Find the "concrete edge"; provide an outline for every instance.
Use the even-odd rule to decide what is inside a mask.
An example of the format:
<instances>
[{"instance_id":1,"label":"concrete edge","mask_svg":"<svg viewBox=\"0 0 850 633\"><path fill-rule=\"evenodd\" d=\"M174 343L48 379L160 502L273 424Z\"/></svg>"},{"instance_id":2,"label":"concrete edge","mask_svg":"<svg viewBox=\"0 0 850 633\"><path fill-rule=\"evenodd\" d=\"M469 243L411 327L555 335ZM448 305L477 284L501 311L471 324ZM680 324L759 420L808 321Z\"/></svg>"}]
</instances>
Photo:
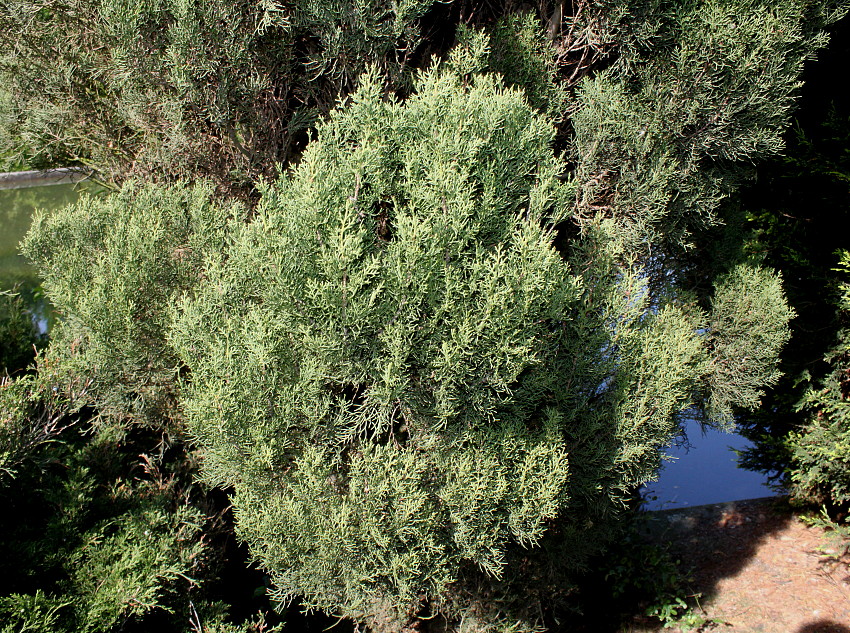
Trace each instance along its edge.
<instances>
[{"instance_id":1,"label":"concrete edge","mask_svg":"<svg viewBox=\"0 0 850 633\"><path fill-rule=\"evenodd\" d=\"M714 503L656 510L647 510L644 514L661 515L680 513L697 510L724 509L733 509L737 506L741 505L746 506L748 505L773 503L786 504L788 499L787 495L782 494L780 495L770 495L761 497Z\"/></svg>"},{"instance_id":2,"label":"concrete edge","mask_svg":"<svg viewBox=\"0 0 850 633\"><path fill-rule=\"evenodd\" d=\"M0 189L11 189L58 184L72 184L81 181L90 175L90 171L82 168L55 168L46 170L36 170L0 173Z\"/></svg>"}]
</instances>

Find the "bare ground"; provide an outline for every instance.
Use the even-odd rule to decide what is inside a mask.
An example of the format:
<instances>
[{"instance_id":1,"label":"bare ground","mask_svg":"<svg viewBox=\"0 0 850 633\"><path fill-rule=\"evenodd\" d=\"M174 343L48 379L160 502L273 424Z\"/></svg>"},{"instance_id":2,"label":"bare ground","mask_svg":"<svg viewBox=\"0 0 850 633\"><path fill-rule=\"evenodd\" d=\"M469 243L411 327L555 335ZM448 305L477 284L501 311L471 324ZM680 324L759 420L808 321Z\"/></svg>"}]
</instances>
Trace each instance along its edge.
<instances>
[{"instance_id":1,"label":"bare ground","mask_svg":"<svg viewBox=\"0 0 850 633\"><path fill-rule=\"evenodd\" d=\"M700 630L722 631L726 633L850 633L850 561L836 557L840 551L821 528L808 526L780 499L768 498L653 513L646 529L647 538L657 543L668 544L685 567L693 569L692 592L701 594L698 610L707 620L717 620ZM623 629L623 633L648 633L659 628L636 619Z\"/></svg>"}]
</instances>

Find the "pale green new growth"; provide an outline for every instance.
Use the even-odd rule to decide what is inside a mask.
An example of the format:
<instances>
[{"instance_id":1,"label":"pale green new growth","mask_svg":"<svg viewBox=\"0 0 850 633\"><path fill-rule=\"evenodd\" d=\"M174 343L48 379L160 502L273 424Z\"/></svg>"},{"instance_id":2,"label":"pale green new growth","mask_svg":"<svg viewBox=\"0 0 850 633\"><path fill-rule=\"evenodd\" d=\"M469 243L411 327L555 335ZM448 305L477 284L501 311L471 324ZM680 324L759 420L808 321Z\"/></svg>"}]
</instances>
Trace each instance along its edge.
<instances>
[{"instance_id":1,"label":"pale green new growth","mask_svg":"<svg viewBox=\"0 0 850 633\"><path fill-rule=\"evenodd\" d=\"M173 342L193 372L185 405L191 429L206 448L205 470L212 481L237 485L240 528L286 594L305 594L322 606L368 613L372 602L388 599L403 610L421 595L437 596L456 578L465 559L498 577L509 543L535 544L563 504L568 451L561 435L562 416L546 403L562 378L556 373L540 375L569 326L560 319L580 297L580 284L551 245L554 223L562 217L566 188L558 179L560 167L548 148L553 128L531 110L519 93L502 87L492 76L477 76L465 88L453 74L431 73L421 77L418 94L402 105L383 100L376 76L365 77L349 108L335 112L292 175L266 189L255 220L236 237L223 267L210 268L208 284L178 313ZM515 394L532 383L536 394L531 401ZM270 537L281 529L292 536L283 542Z\"/></svg>"},{"instance_id":2,"label":"pale green new growth","mask_svg":"<svg viewBox=\"0 0 850 633\"><path fill-rule=\"evenodd\" d=\"M206 185L163 187L129 185L118 195L105 198L83 196L79 202L57 214L37 216L21 250L41 267L41 277L55 307L64 318L51 335L66 344L54 344L50 354L66 360L65 370L73 375L93 377L99 412L102 416L138 420L154 425L165 425L175 415L173 396L178 360L164 340L168 325L166 306L195 285L209 258L220 256L229 223L245 214L239 206L221 207L211 201L212 189Z\"/></svg>"},{"instance_id":3,"label":"pale green new growth","mask_svg":"<svg viewBox=\"0 0 850 633\"><path fill-rule=\"evenodd\" d=\"M717 285L712 303L709 337L714 350L710 378L712 388L709 412L715 419L727 424L733 423L733 406L757 407L764 386L775 384L780 375L774 361L791 335L786 323L795 315L785 302L780 277L767 271L739 265Z\"/></svg>"},{"instance_id":4,"label":"pale green new growth","mask_svg":"<svg viewBox=\"0 0 850 633\"><path fill-rule=\"evenodd\" d=\"M184 403L190 428L205 449L205 474L210 481L234 486L239 529L284 596L304 595L313 604L374 623L386 616L399 625L423 600L438 609L444 595L484 575L499 579L512 558L539 543L551 526L580 533L609 513L658 468L659 450L677 431L676 415L697 403L709 362L700 320L671 305L654 306L639 267L622 265L616 239L603 227L561 253L552 245L573 187L562 182L564 168L549 150L553 129L522 97L489 75L437 71L421 76L417 93L402 105L384 99L376 76L367 74L349 106L332 113L296 170L265 190L255 220L236 235L222 266L212 266L197 294L174 313L173 345L192 372ZM556 564L579 565L584 557L578 549Z\"/></svg>"}]
</instances>

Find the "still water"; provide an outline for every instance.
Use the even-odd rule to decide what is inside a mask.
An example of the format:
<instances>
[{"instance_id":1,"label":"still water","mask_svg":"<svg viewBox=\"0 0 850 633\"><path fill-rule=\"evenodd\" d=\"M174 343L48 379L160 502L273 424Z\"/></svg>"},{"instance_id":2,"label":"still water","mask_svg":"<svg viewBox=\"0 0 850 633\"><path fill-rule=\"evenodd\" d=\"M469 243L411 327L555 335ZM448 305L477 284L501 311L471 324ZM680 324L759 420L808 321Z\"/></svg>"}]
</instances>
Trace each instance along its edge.
<instances>
[{"instance_id":1,"label":"still water","mask_svg":"<svg viewBox=\"0 0 850 633\"><path fill-rule=\"evenodd\" d=\"M0 190L0 290L16 290L29 306L35 320L42 332L46 332L49 328L52 317L52 313L40 291L40 282L35 270L19 252L18 246L30 227L33 215L36 210L53 211L77 200L79 196L78 187L72 184L57 184Z\"/></svg>"},{"instance_id":2,"label":"still water","mask_svg":"<svg viewBox=\"0 0 850 633\"><path fill-rule=\"evenodd\" d=\"M711 429L703 430L698 422L692 420L687 423L686 431L690 446L674 446L665 451L673 460L664 462L658 481L647 484L642 491L642 495L647 501L644 507L648 510L662 510L748 499L776 495L776 491L768 487L766 475L738 467L738 457L736 452L754 446L747 440L736 433L726 433Z\"/></svg>"}]
</instances>

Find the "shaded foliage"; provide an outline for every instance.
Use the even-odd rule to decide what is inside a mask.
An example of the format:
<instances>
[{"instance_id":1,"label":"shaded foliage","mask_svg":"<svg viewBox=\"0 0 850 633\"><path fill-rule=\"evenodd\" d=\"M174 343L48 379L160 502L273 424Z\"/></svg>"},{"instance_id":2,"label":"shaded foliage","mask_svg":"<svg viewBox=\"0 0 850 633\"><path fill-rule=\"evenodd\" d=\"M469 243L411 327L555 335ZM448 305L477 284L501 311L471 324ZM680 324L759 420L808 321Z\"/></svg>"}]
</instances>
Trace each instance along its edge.
<instances>
[{"instance_id":1,"label":"shaded foliage","mask_svg":"<svg viewBox=\"0 0 850 633\"><path fill-rule=\"evenodd\" d=\"M117 428L91 427L89 408L73 413L53 396L57 383L47 379L48 372L41 371L38 376L15 380L0 386L0 444L3 448L0 497L6 511L0 519L0 620L8 631L123 631L190 631L196 622L205 631L251 632L262 619L230 619L231 605L220 601L220 575L227 557L232 555L223 539L229 529L220 510L204 489L192 483L194 465L185 448L169 436L139 429L124 431ZM10 426L37 432L38 437L9 437ZM44 419L51 414L57 423L51 427Z\"/></svg>"},{"instance_id":2,"label":"shaded foliage","mask_svg":"<svg viewBox=\"0 0 850 633\"><path fill-rule=\"evenodd\" d=\"M804 425L790 433L784 441L790 453L789 491L796 500L806 503L813 503L832 509L850 510L850 339L850 330L846 328L850 309L850 283L846 280L850 267L850 253L844 251L837 270L845 275L841 285L842 292L838 306L838 316L843 327L838 334L838 341L825 358L832 370L809 389L797 408L806 415Z\"/></svg>"},{"instance_id":3,"label":"shaded foliage","mask_svg":"<svg viewBox=\"0 0 850 633\"><path fill-rule=\"evenodd\" d=\"M21 372L34 360L36 349L43 341L41 336L22 300L16 293L5 291L0 291L0 372L11 375Z\"/></svg>"},{"instance_id":4,"label":"shaded foliage","mask_svg":"<svg viewBox=\"0 0 850 633\"><path fill-rule=\"evenodd\" d=\"M759 181L744 193L750 209L747 225L754 235L746 247L748 254L785 271L789 301L799 315L791 322L793 336L781 359L785 377L767 394L762 411L741 418L746 434L759 443L747 456L746 463L753 468L773 471L799 502L825 504L835 510L847 504L847 465L843 448L850 433L843 412L847 395L843 383L846 366L846 261L838 252L847 248L844 233L835 229L850 208L849 164L847 146L850 135L850 101L834 89L834 74L847 55L846 19L836 26L834 42L818 62L807 69L808 81L803 93L803 105L794 128L788 132L788 154L759 169Z\"/></svg>"}]
</instances>

